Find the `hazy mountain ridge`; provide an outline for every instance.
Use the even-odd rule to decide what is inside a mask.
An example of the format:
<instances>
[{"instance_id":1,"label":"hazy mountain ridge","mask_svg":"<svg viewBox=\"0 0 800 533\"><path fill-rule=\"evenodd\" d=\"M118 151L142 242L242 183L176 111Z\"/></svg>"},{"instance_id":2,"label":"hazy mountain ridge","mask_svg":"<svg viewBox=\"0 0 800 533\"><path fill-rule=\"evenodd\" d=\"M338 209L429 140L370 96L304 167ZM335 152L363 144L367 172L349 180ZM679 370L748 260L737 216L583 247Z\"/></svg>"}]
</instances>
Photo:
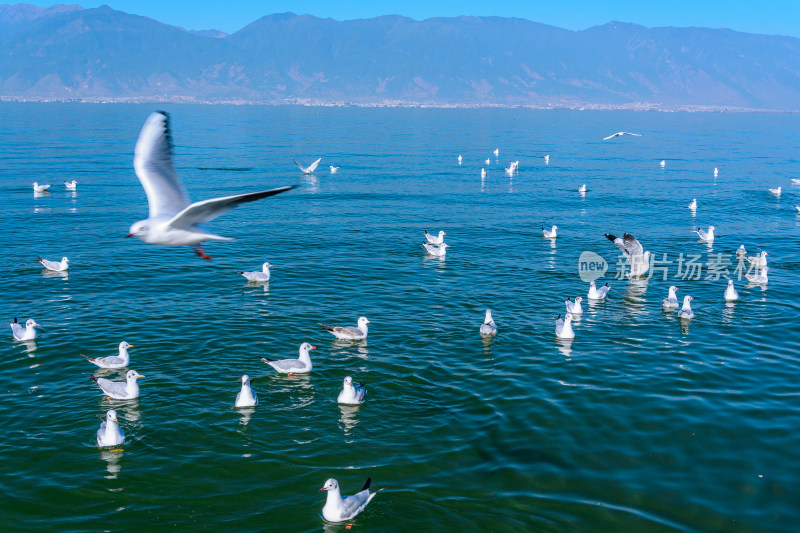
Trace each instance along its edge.
<instances>
[{"instance_id":1,"label":"hazy mountain ridge","mask_svg":"<svg viewBox=\"0 0 800 533\"><path fill-rule=\"evenodd\" d=\"M386 102L439 105L623 106L638 103L668 106L706 106L800 110L800 39L703 28L651 28L616 22L575 32L521 19L493 17L434 18L418 21L399 16L343 21L286 13L265 16L230 36L213 30L191 32L144 17L118 12L106 7L85 10L77 6L55 6L49 9L0 5L0 24L10 27L0 38L0 97L35 98L155 98L212 101L236 100L278 103L297 100L367 104Z\"/></svg>"}]
</instances>

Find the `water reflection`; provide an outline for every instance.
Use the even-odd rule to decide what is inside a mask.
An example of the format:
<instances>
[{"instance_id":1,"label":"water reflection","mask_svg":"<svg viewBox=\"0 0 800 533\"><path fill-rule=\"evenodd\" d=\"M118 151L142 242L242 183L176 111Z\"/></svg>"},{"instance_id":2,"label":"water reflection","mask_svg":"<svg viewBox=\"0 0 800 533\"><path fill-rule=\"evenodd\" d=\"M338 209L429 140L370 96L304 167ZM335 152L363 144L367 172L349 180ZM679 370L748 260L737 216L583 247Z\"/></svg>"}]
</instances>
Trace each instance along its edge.
<instances>
[{"instance_id":1,"label":"water reflection","mask_svg":"<svg viewBox=\"0 0 800 533\"><path fill-rule=\"evenodd\" d=\"M45 278L60 278L65 281L69 279L69 271L59 271L43 270L41 275Z\"/></svg>"},{"instance_id":2,"label":"water reflection","mask_svg":"<svg viewBox=\"0 0 800 533\"><path fill-rule=\"evenodd\" d=\"M689 327L692 321L691 319L687 319L679 318L678 321L680 325L681 331L684 335L689 333Z\"/></svg>"},{"instance_id":3,"label":"water reflection","mask_svg":"<svg viewBox=\"0 0 800 533\"><path fill-rule=\"evenodd\" d=\"M302 180L306 184L306 188L307 192L314 194L318 193L320 190L320 185L319 178L313 175L305 175Z\"/></svg>"},{"instance_id":4,"label":"water reflection","mask_svg":"<svg viewBox=\"0 0 800 533\"><path fill-rule=\"evenodd\" d=\"M360 409L360 405L353 405L337 404L341 412L340 425L345 436L349 436L358 423L358 414Z\"/></svg>"},{"instance_id":5,"label":"water reflection","mask_svg":"<svg viewBox=\"0 0 800 533\"><path fill-rule=\"evenodd\" d=\"M723 323L731 323L734 317L735 302L730 301L725 303L725 308L722 313L723 319L722 318Z\"/></svg>"},{"instance_id":6,"label":"water reflection","mask_svg":"<svg viewBox=\"0 0 800 533\"><path fill-rule=\"evenodd\" d=\"M559 352L566 358L570 358L572 353L572 344L575 339L556 339L556 346Z\"/></svg>"},{"instance_id":7,"label":"water reflection","mask_svg":"<svg viewBox=\"0 0 800 533\"><path fill-rule=\"evenodd\" d=\"M21 346L25 348L28 357L35 357L35 350L37 349L37 345L35 340L28 340L26 341L15 341Z\"/></svg>"},{"instance_id":8,"label":"water reflection","mask_svg":"<svg viewBox=\"0 0 800 533\"><path fill-rule=\"evenodd\" d=\"M352 355L364 359L368 359L369 352L367 339L356 340L336 339L331 342L329 353L332 355ZM355 348L356 353L354 353L353 348Z\"/></svg>"},{"instance_id":9,"label":"water reflection","mask_svg":"<svg viewBox=\"0 0 800 533\"><path fill-rule=\"evenodd\" d=\"M245 289L253 289L257 290L259 288L263 288L263 294L269 294L270 282L268 281L264 282L252 281L247 281L244 285ZM251 290L249 292L255 292Z\"/></svg>"},{"instance_id":10,"label":"water reflection","mask_svg":"<svg viewBox=\"0 0 800 533\"><path fill-rule=\"evenodd\" d=\"M40 192L34 191L34 198L40 198L47 197L51 196L51 193L48 191L44 191Z\"/></svg>"},{"instance_id":11,"label":"water reflection","mask_svg":"<svg viewBox=\"0 0 800 533\"><path fill-rule=\"evenodd\" d=\"M626 311L634 315L644 314L646 311L645 306L646 300L644 296L648 286L648 279L633 278L627 284L624 295L624 300L626 307Z\"/></svg>"},{"instance_id":12,"label":"water reflection","mask_svg":"<svg viewBox=\"0 0 800 533\"><path fill-rule=\"evenodd\" d=\"M107 479L116 479L121 471L121 460L124 454L124 450L121 448L107 449L102 449L100 453L100 458L106 462L106 468L109 475L103 476Z\"/></svg>"},{"instance_id":13,"label":"water reflection","mask_svg":"<svg viewBox=\"0 0 800 533\"><path fill-rule=\"evenodd\" d=\"M290 375L278 374L273 377L272 390L272 394L286 394L290 396L290 408L299 408L308 406L313 403L315 394L315 389L309 374L294 374Z\"/></svg>"},{"instance_id":14,"label":"water reflection","mask_svg":"<svg viewBox=\"0 0 800 533\"><path fill-rule=\"evenodd\" d=\"M237 408L237 410L240 415L240 419L239 421L240 425L246 427L250 421L255 411L255 407L243 407L241 408Z\"/></svg>"}]
</instances>

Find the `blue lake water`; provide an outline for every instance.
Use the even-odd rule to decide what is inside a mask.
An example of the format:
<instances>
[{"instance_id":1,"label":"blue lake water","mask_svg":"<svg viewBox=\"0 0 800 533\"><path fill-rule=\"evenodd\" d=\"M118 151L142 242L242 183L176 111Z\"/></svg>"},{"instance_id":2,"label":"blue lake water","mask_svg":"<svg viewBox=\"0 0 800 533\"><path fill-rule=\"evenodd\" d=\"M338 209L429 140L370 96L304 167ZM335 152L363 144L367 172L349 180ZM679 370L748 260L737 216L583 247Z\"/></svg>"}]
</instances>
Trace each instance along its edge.
<instances>
[{"instance_id":1,"label":"blue lake water","mask_svg":"<svg viewBox=\"0 0 800 533\"><path fill-rule=\"evenodd\" d=\"M0 349L0 529L77 531L204 530L344 531L322 520L323 482L334 476L348 495L370 478L380 492L352 528L363 531L795 531L800 520L800 392L799 216L800 185L800 115L550 111L0 103L0 212L4 233L0 274L5 281L0 318L35 318L42 326L36 343L13 342L9 328ZM237 241L205 245L214 261L202 261L187 248L157 247L123 237L132 223L147 216L146 198L132 168L133 147L146 116L158 107L171 112L176 165L193 201L295 183L298 190L241 207L208 224L210 229ZM582 251L598 252L608 263L609 300L586 306L571 344L555 340L552 317L564 311L563 298L587 294L577 270ZM89 376L121 378L123 371L97 371L79 355L112 355L122 339L132 343L131 367L145 376L139 401L108 401ZM662 261L664 270L645 283L617 279L618 250L602 234L631 232ZM770 280L765 289L736 280L741 300L727 305L722 297L726 282L717 273L738 277L734 252L743 243L752 255L769 251ZM315 345L313 373L298 377L277 376L259 357L292 357L305 340ZM121 452L100 450L94 444L100 416L113 406L129 439ZM672 283L692 297L696 318L687 325L659 305ZM361 314L371 320L368 342L338 343L317 322L352 326ZM340 408L335 401L345 375L367 382L368 401L359 408ZM242 373L250 374L261 404L253 410L231 409ZM447 231L447 259L425 257L422 231ZM269 286L249 284L236 271L258 269L265 260L275 264ZM35 257L57 258L71 259L68 277L45 274ZM494 342L483 342L477 331L488 306L500 330ZM307 163L323 156L315 176L303 178L291 160ZM710 224L718 229L712 249L691 231ZM621 129L644 134L602 142L604 136ZM51 193L35 198L31 183L52 183ZM541 226L560 228L555 243L542 239ZM519 159L519 173L509 178L502 168ZM688 259L702 268L681 279ZM63 181L78 180L77 193L64 191ZM684 207L694 197L700 204L695 214ZM781 198L766 190L782 185Z\"/></svg>"}]
</instances>

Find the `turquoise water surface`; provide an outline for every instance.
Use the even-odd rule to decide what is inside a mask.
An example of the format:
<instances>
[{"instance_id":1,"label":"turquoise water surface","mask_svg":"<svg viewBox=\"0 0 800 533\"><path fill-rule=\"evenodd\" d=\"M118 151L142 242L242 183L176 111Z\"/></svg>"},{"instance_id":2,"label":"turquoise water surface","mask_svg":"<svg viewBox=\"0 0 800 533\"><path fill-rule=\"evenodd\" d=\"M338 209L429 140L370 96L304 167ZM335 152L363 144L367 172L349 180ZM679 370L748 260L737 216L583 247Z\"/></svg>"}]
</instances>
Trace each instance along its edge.
<instances>
[{"instance_id":1,"label":"turquoise water surface","mask_svg":"<svg viewBox=\"0 0 800 533\"><path fill-rule=\"evenodd\" d=\"M324 523L320 488L328 477L337 478L345 495L358 490L368 476L381 491L352 527L362 531L795 531L800 520L800 440L798 254L800 187L800 118L796 115L552 111L2 103L0 107L0 188L4 237L0 273L5 281L0 316L7 320L35 318L42 326L36 343L0 342L0 531L252 531L341 531L346 525ZM171 112L177 169L193 201L296 183L299 189L241 207L208 224L211 230L237 240L205 245L214 261L202 261L187 248L157 247L124 237L131 224L147 216L146 197L132 169L133 146L146 116L160 106ZM586 305L571 344L555 340L552 327L566 297L585 296L588 284L578 276L578 258L584 250L600 254L611 268L599 282L612 284L608 301ZM125 371L100 371L80 357L112 355L122 339L132 343L131 368L145 375L137 401L107 401L89 376L121 379ZM602 234L631 232L664 263L650 281L617 280L618 250ZM752 255L768 250L771 269L766 289L739 281L734 251L742 243ZM315 345L311 375L279 376L258 359L292 357L306 340ZM128 440L120 451L96 448L97 416L115 407ZM659 305L672 283L694 298L695 320L685 324ZM338 342L316 322L352 326L361 314L371 320L368 342ZM367 402L359 407L339 407L335 401L345 375L367 383ZM261 403L256 409L232 409L241 374L250 374ZM447 258L425 257L422 231L447 231ZM258 269L265 260L275 265L269 285L250 284L235 272ZM35 257L58 258L70 258L69 276L47 274ZM500 330L494 342L483 342L477 330L490 307ZM713 248L699 242L692 230L712 224L718 229ZM740 302L724 303L725 271L736 280ZM322 156L316 175L303 178L291 160L306 164ZM540 227L559 225L557 241L542 240ZM34 198L32 182L52 183L51 193ZM601 142L620 129L644 135ZM508 178L502 168L519 159L520 173ZM701 270L681 278L690 257ZM64 191L63 181L78 180L77 193ZM700 204L695 214L684 207L694 197ZM783 186L779 199L766 189Z\"/></svg>"}]
</instances>

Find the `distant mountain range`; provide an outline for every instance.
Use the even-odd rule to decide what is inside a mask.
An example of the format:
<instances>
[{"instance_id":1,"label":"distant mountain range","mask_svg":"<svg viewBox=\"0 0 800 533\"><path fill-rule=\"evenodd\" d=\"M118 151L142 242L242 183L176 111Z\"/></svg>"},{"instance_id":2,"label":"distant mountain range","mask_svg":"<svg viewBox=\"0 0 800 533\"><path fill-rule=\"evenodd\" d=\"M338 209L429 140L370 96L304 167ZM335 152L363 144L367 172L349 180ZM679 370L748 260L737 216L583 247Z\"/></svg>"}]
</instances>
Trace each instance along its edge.
<instances>
[{"instance_id":1,"label":"distant mountain range","mask_svg":"<svg viewBox=\"0 0 800 533\"><path fill-rule=\"evenodd\" d=\"M288 13L265 16L231 35L216 30L190 31L108 8L84 9L79 6L55 6L46 9L22 4L0 6L0 99L162 100L215 102L224 101L271 103L301 102L370 105L516 105L550 107L608 107L800 110L800 38L749 34L724 29L651 27L615 22L581 31L570 31L521 19L492 17L434 18L418 21L396 15L344 22Z\"/></svg>"}]
</instances>

